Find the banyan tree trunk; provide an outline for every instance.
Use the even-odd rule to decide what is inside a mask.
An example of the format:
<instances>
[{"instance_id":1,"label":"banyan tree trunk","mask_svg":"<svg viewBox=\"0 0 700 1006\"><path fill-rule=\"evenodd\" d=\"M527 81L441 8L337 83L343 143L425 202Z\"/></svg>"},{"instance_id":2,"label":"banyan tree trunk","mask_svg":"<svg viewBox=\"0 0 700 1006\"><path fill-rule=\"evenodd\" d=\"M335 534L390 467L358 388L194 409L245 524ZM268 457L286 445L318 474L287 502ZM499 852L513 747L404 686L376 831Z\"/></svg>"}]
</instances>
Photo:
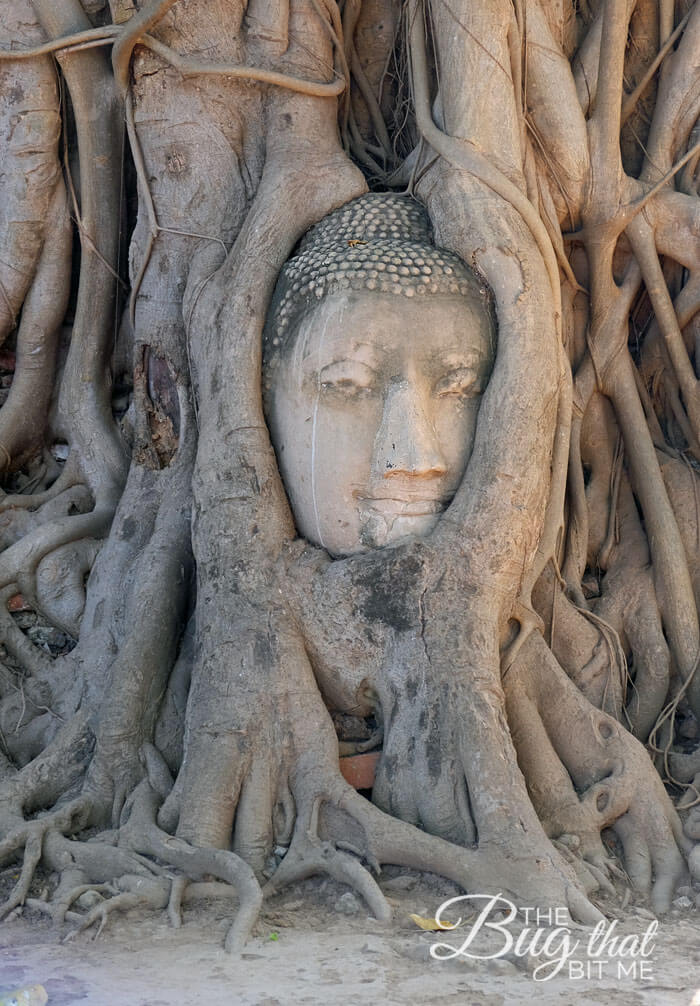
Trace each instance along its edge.
<instances>
[{"instance_id":1,"label":"banyan tree trunk","mask_svg":"<svg viewBox=\"0 0 700 1006\"><path fill-rule=\"evenodd\" d=\"M23 857L20 877L2 915L25 901L40 861L60 876L49 909L58 923L85 888L122 876L121 893L86 915L84 927L142 901L177 918L190 881L209 875L241 897L226 945L241 947L266 893L318 871L355 886L379 918L391 913L372 872L388 862L441 873L470 890L507 892L528 904L566 906L584 922L599 916L587 898L613 866L600 832L612 828L632 885L660 911L668 908L700 828L691 811L682 823L673 804L700 771L698 645L700 415L695 355L697 338L700 7L695 2L534 0L434 3L425 0L151 0L143 3L9 0L0 14L0 130L3 140L0 281L0 331L9 392L0 410L2 472L0 582L0 858ZM473 451L454 500L430 534L343 558L299 537L272 446L261 395L263 330L278 274L309 227L367 190L404 192L427 207L436 244L460 256L493 290L498 331L495 365L481 403ZM356 792L340 774L338 726L345 716L381 726L380 757L371 802Z\"/></svg>"}]
</instances>

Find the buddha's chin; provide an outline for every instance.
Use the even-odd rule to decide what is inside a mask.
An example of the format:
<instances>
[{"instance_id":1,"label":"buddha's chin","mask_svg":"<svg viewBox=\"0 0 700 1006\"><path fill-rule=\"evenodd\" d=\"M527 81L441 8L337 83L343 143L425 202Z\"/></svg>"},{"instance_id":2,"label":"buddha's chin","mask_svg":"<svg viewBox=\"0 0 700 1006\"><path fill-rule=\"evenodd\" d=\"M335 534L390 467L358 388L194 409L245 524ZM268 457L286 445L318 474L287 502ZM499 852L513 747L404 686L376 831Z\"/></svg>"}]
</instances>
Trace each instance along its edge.
<instances>
[{"instance_id":1,"label":"buddha's chin","mask_svg":"<svg viewBox=\"0 0 700 1006\"><path fill-rule=\"evenodd\" d=\"M373 508L363 508L360 512L360 538L365 549L385 547L401 541L409 537L423 537L429 534L435 526L440 516L440 512L434 512L419 514L407 514L383 512Z\"/></svg>"}]
</instances>

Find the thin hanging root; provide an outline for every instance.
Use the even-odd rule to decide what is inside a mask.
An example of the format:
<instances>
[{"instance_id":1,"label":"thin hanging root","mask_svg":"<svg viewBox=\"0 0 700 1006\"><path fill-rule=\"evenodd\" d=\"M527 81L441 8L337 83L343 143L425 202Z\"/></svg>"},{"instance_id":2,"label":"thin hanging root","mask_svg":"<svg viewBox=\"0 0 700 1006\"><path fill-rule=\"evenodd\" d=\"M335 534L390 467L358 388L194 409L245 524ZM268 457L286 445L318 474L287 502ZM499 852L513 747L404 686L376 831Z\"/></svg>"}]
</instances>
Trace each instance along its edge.
<instances>
[{"instance_id":1,"label":"thin hanging root","mask_svg":"<svg viewBox=\"0 0 700 1006\"><path fill-rule=\"evenodd\" d=\"M639 99L652 79L657 70L684 30L690 18L692 11L692 6L660 48L657 54L633 90L623 100L620 126L624 125L632 114Z\"/></svg>"},{"instance_id":2,"label":"thin hanging root","mask_svg":"<svg viewBox=\"0 0 700 1006\"><path fill-rule=\"evenodd\" d=\"M652 230L647 221L638 217L627 225L626 232L638 261L655 314L677 381L682 393L691 427L697 439L700 435L700 404L698 400L700 391L693 367L688 355L674 306L661 267Z\"/></svg>"},{"instance_id":3,"label":"thin hanging root","mask_svg":"<svg viewBox=\"0 0 700 1006\"><path fill-rule=\"evenodd\" d=\"M500 170L475 149L470 149L439 129L433 121L429 93L429 79L424 28L420 15L421 5L420 0L413 0L408 8L412 75L416 118L419 131L436 152L457 169L465 170L481 181L507 202L520 214L530 231L543 259L549 277L554 306L557 329L561 334L562 311L559 266L575 290L579 286L566 257L558 256L540 216L528 199Z\"/></svg>"},{"instance_id":4,"label":"thin hanging root","mask_svg":"<svg viewBox=\"0 0 700 1006\"><path fill-rule=\"evenodd\" d=\"M277 870L263 890L266 896L275 893L282 887L316 874L326 874L341 882L349 885L359 892L378 921L390 921L392 916L391 909L380 889L369 873L355 857L346 852L340 851L333 842L323 841L318 836L318 819L321 800L317 799L306 816L306 820L298 818L290 848Z\"/></svg>"},{"instance_id":5,"label":"thin hanging root","mask_svg":"<svg viewBox=\"0 0 700 1006\"><path fill-rule=\"evenodd\" d=\"M16 908L24 904L37 866L41 858L43 837L42 833L35 833L26 841L21 872L17 882L5 904L0 907L0 920L4 919Z\"/></svg>"},{"instance_id":6,"label":"thin hanging root","mask_svg":"<svg viewBox=\"0 0 700 1006\"><path fill-rule=\"evenodd\" d=\"M105 45L112 44L114 38L122 29L117 25L108 25L103 28L94 28L64 36L30 48L19 50L0 50L0 60L10 60L33 59L44 55L60 53L69 50L82 48L88 45Z\"/></svg>"},{"instance_id":7,"label":"thin hanging root","mask_svg":"<svg viewBox=\"0 0 700 1006\"><path fill-rule=\"evenodd\" d=\"M319 97L338 97L346 88L346 80L340 77L330 82L307 80L282 73L258 67L220 62L210 62L190 59L182 56L170 47L146 34L138 42L144 45L180 72L184 77L193 76L220 76L254 81L278 86L296 93Z\"/></svg>"},{"instance_id":8,"label":"thin hanging root","mask_svg":"<svg viewBox=\"0 0 700 1006\"><path fill-rule=\"evenodd\" d=\"M134 117L134 102L129 86L129 69L134 47L138 43L148 47L162 59L176 68L184 76L216 75L257 81L281 87L301 94L320 97L338 97L348 88L349 72L345 66L343 76L329 82L310 81L262 68L226 63L212 63L183 57L170 47L147 34L148 28L154 26L167 12L177 0L154 0L132 18L127 31L120 35L112 50L112 61L116 83L124 101L126 128L135 168L148 220L148 234L138 273L132 285L129 304L131 326L135 329L135 312L139 292L152 256L154 245L160 231L179 232L160 225L149 185L147 172ZM316 8L325 26L337 43L339 55L343 56L342 46L320 11ZM223 243L220 238L189 232L191 236ZM224 254L229 252L224 244Z\"/></svg>"},{"instance_id":9,"label":"thin hanging root","mask_svg":"<svg viewBox=\"0 0 700 1006\"><path fill-rule=\"evenodd\" d=\"M680 777L676 777L671 768L671 761L673 754L671 750L675 731L675 717L680 702L696 678L700 664L700 654L690 672L673 698L660 713L652 729L647 742L649 747L654 754L662 756L664 773L667 780L674 785L682 787L689 781L688 769L684 772L679 773ZM695 762L693 755L685 756L681 755L677 757L679 765L683 765L682 758L688 759L689 766ZM664 733L665 726L665 740L660 740Z\"/></svg>"},{"instance_id":10,"label":"thin hanging root","mask_svg":"<svg viewBox=\"0 0 700 1006\"><path fill-rule=\"evenodd\" d=\"M112 51L112 66L117 87L123 99L129 88L129 75L132 53L141 36L160 21L177 0L152 0L133 16L126 27L115 41Z\"/></svg>"}]
</instances>

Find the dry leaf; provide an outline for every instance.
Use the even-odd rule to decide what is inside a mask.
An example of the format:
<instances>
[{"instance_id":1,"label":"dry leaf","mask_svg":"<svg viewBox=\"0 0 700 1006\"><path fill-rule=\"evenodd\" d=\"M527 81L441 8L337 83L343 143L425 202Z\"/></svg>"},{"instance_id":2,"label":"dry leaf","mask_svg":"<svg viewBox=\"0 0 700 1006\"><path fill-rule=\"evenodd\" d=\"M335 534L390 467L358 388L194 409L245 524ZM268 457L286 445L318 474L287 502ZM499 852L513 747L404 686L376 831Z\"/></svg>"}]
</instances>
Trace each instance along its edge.
<instances>
[{"instance_id":1,"label":"dry leaf","mask_svg":"<svg viewBox=\"0 0 700 1006\"><path fill-rule=\"evenodd\" d=\"M39 985L36 985L16 990L4 996L0 996L0 1006L44 1006L48 1001L48 996L43 986Z\"/></svg>"},{"instance_id":2,"label":"dry leaf","mask_svg":"<svg viewBox=\"0 0 700 1006\"><path fill-rule=\"evenodd\" d=\"M435 918L425 918L415 914L410 914L410 919L421 929L425 931L441 931L454 929L457 926L443 919L439 924Z\"/></svg>"}]
</instances>

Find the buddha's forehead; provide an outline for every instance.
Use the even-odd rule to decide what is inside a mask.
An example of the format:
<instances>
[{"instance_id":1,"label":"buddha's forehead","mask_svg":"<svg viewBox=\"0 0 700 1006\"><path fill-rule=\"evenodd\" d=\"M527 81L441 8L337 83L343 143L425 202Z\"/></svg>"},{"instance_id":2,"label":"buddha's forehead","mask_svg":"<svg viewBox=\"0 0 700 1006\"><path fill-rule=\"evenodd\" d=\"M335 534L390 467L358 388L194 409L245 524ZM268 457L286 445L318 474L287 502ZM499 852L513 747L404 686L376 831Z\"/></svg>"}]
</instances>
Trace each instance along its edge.
<instances>
[{"instance_id":1,"label":"buddha's forehead","mask_svg":"<svg viewBox=\"0 0 700 1006\"><path fill-rule=\"evenodd\" d=\"M419 299L373 291L344 291L329 295L306 312L300 321L295 334L293 356L297 364L323 360L345 355L359 357L411 353L419 355L437 353L441 355L464 354L491 359L494 338L491 319L482 300L458 294L438 294Z\"/></svg>"}]
</instances>

